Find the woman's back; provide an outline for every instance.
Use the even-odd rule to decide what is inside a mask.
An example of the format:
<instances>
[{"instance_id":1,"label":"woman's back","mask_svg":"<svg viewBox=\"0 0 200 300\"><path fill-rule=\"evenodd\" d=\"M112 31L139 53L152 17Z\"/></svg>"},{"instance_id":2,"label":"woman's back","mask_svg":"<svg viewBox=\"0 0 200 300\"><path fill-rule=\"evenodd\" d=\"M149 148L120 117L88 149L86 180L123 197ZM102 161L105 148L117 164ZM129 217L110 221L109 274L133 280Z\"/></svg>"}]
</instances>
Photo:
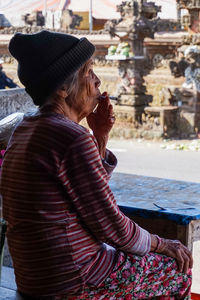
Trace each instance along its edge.
<instances>
[{"instance_id":1,"label":"woman's back","mask_svg":"<svg viewBox=\"0 0 200 300\"><path fill-rule=\"evenodd\" d=\"M88 278L99 272L100 282L104 277L104 267L108 271L112 265L114 253L106 250L101 243L96 240L84 226L80 219L68 193L63 189L60 179L62 175L62 164L64 160L65 168L70 167L66 172L70 174L75 166L70 165L72 160L70 149L77 140L82 136L88 141L89 132L81 126L57 114L46 114L39 116L26 118L16 130L11 140L5 159L2 172L3 215L8 222L8 230L7 234L10 251L13 258L17 284L21 292L34 295L65 293L80 288ZM102 271L97 267L92 268L95 263L102 259L105 264ZM64 179L70 183L69 177Z\"/></svg>"}]
</instances>

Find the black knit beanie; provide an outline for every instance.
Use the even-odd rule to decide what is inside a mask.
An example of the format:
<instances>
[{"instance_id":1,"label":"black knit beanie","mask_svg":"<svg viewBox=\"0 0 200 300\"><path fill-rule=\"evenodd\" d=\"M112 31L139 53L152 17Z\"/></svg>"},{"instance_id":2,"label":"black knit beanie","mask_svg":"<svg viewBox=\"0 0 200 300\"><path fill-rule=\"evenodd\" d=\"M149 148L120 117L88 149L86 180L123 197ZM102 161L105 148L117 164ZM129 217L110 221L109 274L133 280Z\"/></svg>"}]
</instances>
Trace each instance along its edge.
<instances>
[{"instance_id":1,"label":"black knit beanie","mask_svg":"<svg viewBox=\"0 0 200 300\"><path fill-rule=\"evenodd\" d=\"M71 35L43 30L43 31L33 34L26 34L16 33L9 43L9 50L11 54L18 62L18 76L28 94L32 97L34 104L41 106L50 94L54 92L57 88L65 79L76 71L93 55L95 48L86 38L79 39Z\"/></svg>"}]
</instances>

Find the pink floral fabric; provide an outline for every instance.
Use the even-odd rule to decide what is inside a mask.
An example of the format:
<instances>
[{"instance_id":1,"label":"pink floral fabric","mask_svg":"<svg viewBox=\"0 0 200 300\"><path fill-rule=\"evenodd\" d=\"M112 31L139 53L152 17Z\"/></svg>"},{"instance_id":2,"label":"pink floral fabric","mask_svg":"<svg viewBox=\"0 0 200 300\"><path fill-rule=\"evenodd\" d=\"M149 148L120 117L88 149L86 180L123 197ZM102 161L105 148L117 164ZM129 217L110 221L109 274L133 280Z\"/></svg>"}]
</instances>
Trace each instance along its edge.
<instances>
[{"instance_id":1,"label":"pink floral fabric","mask_svg":"<svg viewBox=\"0 0 200 300\"><path fill-rule=\"evenodd\" d=\"M95 300L123 300L154 299L154 297L160 300L181 299L185 300L190 299L190 290L192 281L191 276L191 270L186 274L178 272L176 261L169 257L154 253L150 253L143 257L131 255L127 255L121 251L119 254L118 261L115 268L108 278L97 288L87 286L80 296L73 296L63 297L62 300L86 300L90 299Z\"/></svg>"}]
</instances>

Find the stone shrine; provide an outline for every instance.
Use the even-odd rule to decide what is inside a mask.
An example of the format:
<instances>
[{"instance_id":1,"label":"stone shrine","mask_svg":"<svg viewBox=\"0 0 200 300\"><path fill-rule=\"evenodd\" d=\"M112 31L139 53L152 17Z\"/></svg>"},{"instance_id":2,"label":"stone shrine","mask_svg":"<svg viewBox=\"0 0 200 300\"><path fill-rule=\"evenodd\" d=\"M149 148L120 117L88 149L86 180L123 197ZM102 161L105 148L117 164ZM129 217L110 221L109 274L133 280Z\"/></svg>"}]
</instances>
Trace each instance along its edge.
<instances>
[{"instance_id":1,"label":"stone shrine","mask_svg":"<svg viewBox=\"0 0 200 300\"><path fill-rule=\"evenodd\" d=\"M118 104L129 106L135 109L132 110L134 116L133 119L137 122L141 123L142 119L142 114L146 105L152 101L152 96L146 94L146 87L144 84L143 76L148 73L148 60L144 52L144 38L147 37L154 38L154 34L156 30L157 17L157 13L161 10L161 6L157 6L152 2L148 2L145 0L134 1L136 0L123 1L122 4L117 6L117 11L121 13L121 18L118 20L111 20L106 23L105 27L109 32L111 36L118 36L121 42L129 44L130 50L129 55L118 55L108 56L105 58L112 60L118 60L119 64L118 66L121 83L118 89Z\"/></svg>"}]
</instances>

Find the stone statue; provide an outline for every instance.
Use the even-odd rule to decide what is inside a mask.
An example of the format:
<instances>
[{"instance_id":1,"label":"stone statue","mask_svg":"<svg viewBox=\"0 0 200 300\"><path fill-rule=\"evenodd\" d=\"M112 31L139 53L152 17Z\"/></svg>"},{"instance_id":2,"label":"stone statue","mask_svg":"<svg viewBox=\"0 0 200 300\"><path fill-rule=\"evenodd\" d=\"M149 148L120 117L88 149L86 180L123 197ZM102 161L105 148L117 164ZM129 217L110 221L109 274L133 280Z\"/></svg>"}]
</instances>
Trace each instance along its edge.
<instances>
[{"instance_id":1,"label":"stone statue","mask_svg":"<svg viewBox=\"0 0 200 300\"><path fill-rule=\"evenodd\" d=\"M199 46L190 46L185 50L184 55L186 59L189 64L187 68L185 70L185 82L183 83L183 87L186 88L190 89L194 89L200 92L200 48L197 47Z\"/></svg>"}]
</instances>

